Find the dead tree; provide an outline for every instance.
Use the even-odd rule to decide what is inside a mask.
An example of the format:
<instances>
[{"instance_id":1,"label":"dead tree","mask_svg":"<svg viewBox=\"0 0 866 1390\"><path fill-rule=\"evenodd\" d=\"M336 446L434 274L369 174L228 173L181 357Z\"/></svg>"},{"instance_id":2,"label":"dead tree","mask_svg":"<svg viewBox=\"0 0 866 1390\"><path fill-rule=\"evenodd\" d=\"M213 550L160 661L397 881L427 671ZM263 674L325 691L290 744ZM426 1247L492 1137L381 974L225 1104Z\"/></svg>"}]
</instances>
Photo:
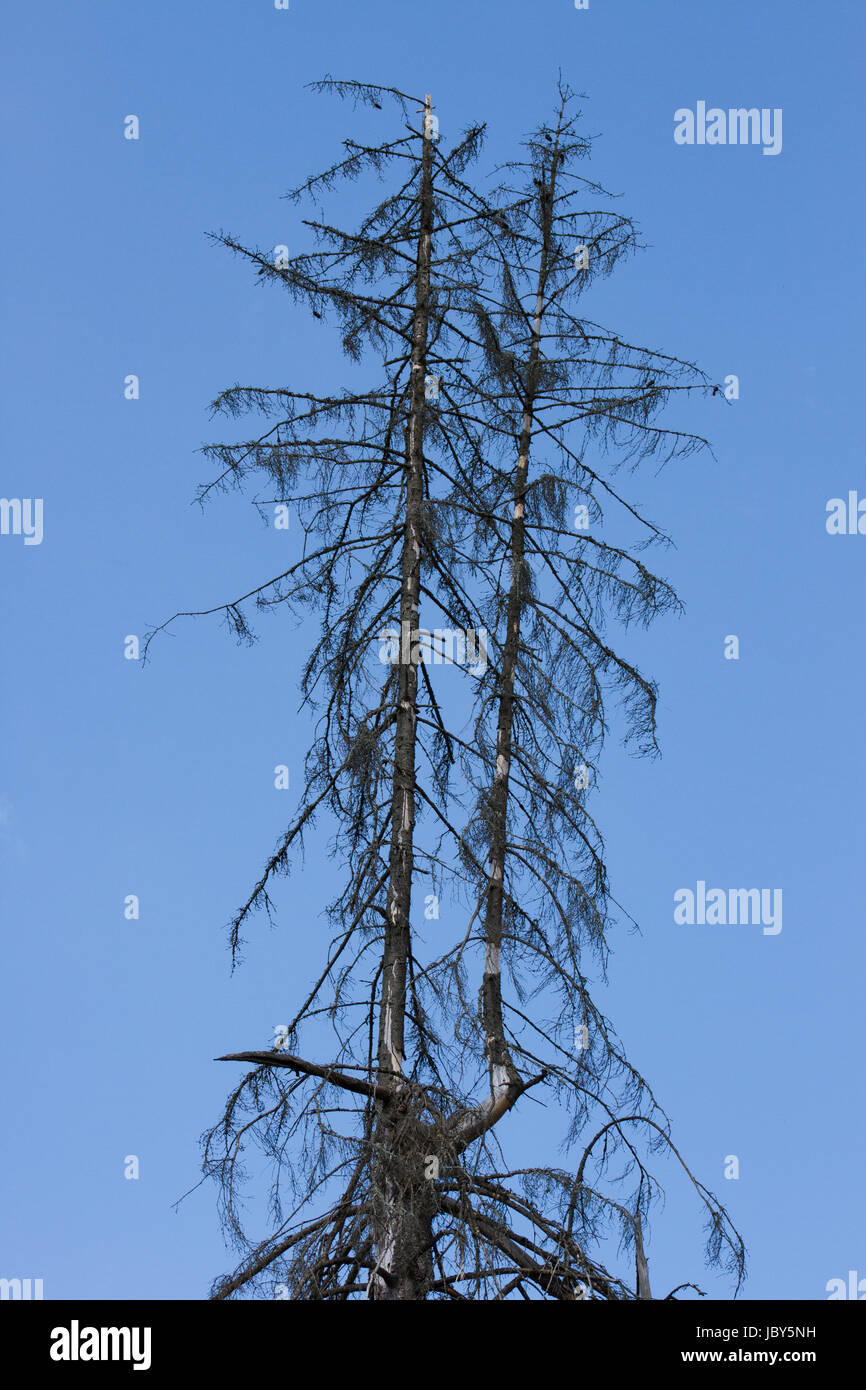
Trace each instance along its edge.
<instances>
[{"instance_id":1,"label":"dead tree","mask_svg":"<svg viewBox=\"0 0 866 1390\"><path fill-rule=\"evenodd\" d=\"M585 1146L577 1174L532 1168L519 1200L553 1228L576 1211L584 1231L611 1217L635 1248L637 1297L651 1297L641 1229L658 1186L636 1152L635 1135L642 1130L680 1161L665 1118L642 1078L626 1061L610 1026L593 1003L581 962L592 953L604 967L611 914L603 841L585 801L609 724L610 694L624 703L624 732L641 753L656 753L656 686L614 649L605 631L608 618L647 625L659 614L679 608L677 597L639 558L644 545L667 540L613 489L610 475L621 463L661 456L663 461L707 447L704 438L663 424L658 416L678 393L714 394L714 385L691 364L627 341L584 316L580 304L588 289L638 247L636 230L601 187L574 171L589 153L569 91L561 86L556 118L527 141L528 159L508 166L509 183L500 191L497 288L476 304L477 340L487 368L475 372L477 402L472 413L487 420L489 474L466 509L471 516L476 583L489 595L485 620L493 637L490 665L476 692L475 738L462 746L463 771L478 795L461 844L473 908L484 920L484 967L477 1044L487 1058L489 1094L462 1122L477 1137L519 1099L527 1078L535 1074L572 1113L570 1139ZM709 1260L725 1264L740 1282L745 1264L742 1243L717 1199L681 1164L706 1210ZM586 1176L600 1140L606 1166L618 1151L637 1180L626 1204L602 1193ZM643 528L643 538L628 550L590 532L603 523L611 530L617 509ZM553 1004L544 1027L515 1008L515 1001L532 986ZM503 960L509 959L510 997L503 1003ZM611 1085L620 1082L619 1109L610 1104ZM537 1198L546 1181L546 1203Z\"/></svg>"},{"instance_id":2,"label":"dead tree","mask_svg":"<svg viewBox=\"0 0 866 1390\"><path fill-rule=\"evenodd\" d=\"M620 687L630 728L643 748L654 745L655 689L601 637L606 607L628 621L676 606L675 595L632 554L589 537L565 547L564 504L576 490L596 520L613 486L573 451L573 431L625 453L686 452L703 442L652 423L674 390L707 389L690 365L627 344L571 313L571 299L636 244L631 223L607 209L572 205L574 195L604 192L581 179L563 193L570 162L587 152L562 99L556 125L532 137L522 186L481 189L472 168L484 131L472 126L449 150L439 139L432 103L389 88L328 79L314 86L377 109L394 102L407 123L400 137L375 145L347 139L345 158L294 193L317 198L342 177L393 178L394 188L351 232L311 218L317 249L279 262L227 235L218 239L316 315L339 322L345 352L358 362L380 361L379 384L330 396L284 388L233 387L216 399L216 412L265 417L254 438L205 448L219 472L202 490L261 485L256 504L291 503L304 529L304 554L291 568L218 608L240 640L253 640L249 606L319 612L321 627L303 673L303 705L319 714L298 810L230 924L235 956L253 913L274 911L273 890L318 819L325 819L346 882L327 910L333 933L326 963L276 1048L229 1053L220 1060L252 1063L205 1142L205 1173L218 1179L227 1227L244 1253L236 1272L214 1284L214 1299L281 1287L294 1299L648 1298L640 1223L657 1188L637 1149L672 1148L667 1120L591 998L582 955L605 956L609 897L601 839L580 795L562 785L562 769L579 754L592 768L606 728L605 687ZM501 1171L493 1153L496 1123L530 1091L571 1107L571 1140L584 1142L577 1170ZM269 1236L248 1240L237 1208L244 1155L256 1142L274 1163ZM446 883L461 890L468 914L448 949L425 954L418 901L436 901ZM636 1247L637 1288L610 1274L593 1252L611 1215ZM729 1258L741 1278L742 1245L714 1196L692 1178L709 1211L711 1259ZM601 1192L599 1179L617 1152L638 1180L625 1203ZM325 1015L334 1038L330 1059L310 1062L300 1047ZM443 684L439 646L447 646L448 664L460 666L468 701ZM534 973L542 1002L531 1018L518 1005ZM587 272L565 245L579 231L590 254ZM532 477L531 464L549 448L561 463ZM588 1029L577 1059L562 1030ZM549 1002L562 1001L552 1029L543 1024ZM503 958L513 993L503 997Z\"/></svg>"}]
</instances>

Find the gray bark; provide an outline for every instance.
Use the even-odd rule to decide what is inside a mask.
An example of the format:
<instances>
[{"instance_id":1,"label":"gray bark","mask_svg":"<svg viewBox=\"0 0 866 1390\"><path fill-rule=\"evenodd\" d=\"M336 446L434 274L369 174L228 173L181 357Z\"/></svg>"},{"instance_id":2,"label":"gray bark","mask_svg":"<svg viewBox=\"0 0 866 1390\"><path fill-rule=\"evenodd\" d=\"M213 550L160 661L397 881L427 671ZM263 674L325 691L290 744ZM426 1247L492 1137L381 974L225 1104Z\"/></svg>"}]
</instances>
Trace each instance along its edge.
<instances>
[{"instance_id":1,"label":"gray bark","mask_svg":"<svg viewBox=\"0 0 866 1390\"><path fill-rule=\"evenodd\" d=\"M379 1084L392 1092L392 1098L379 1104L374 1136L373 1195L377 1270L370 1282L370 1296L380 1301L424 1299L432 1274L431 1248L432 1184L424 1177L423 1144L415 1146L418 1133L401 1092L405 1047L406 978L410 946L410 918L412 894L418 670L405 646L405 636L419 628L422 522L424 489L423 442L433 208L431 102L428 94L425 107L420 188L420 222L417 252L411 358L410 404L405 443L406 488L400 612L401 645L398 684L388 888L378 1036Z\"/></svg>"},{"instance_id":2,"label":"gray bark","mask_svg":"<svg viewBox=\"0 0 866 1390\"><path fill-rule=\"evenodd\" d=\"M498 711L495 773L490 798L491 844L485 917L485 955L482 994L482 1011L490 1091L489 1096L476 1110L462 1117L458 1125L465 1142L489 1129L512 1107L524 1088L506 1041L502 1010L501 955L504 920L509 781L512 760L516 677L519 656L522 603L521 591L525 552L525 503L537 392L543 310L548 278L552 216L556 182L557 146L552 149L549 180L542 192L542 246L538 275L514 481L510 544L510 576Z\"/></svg>"}]
</instances>

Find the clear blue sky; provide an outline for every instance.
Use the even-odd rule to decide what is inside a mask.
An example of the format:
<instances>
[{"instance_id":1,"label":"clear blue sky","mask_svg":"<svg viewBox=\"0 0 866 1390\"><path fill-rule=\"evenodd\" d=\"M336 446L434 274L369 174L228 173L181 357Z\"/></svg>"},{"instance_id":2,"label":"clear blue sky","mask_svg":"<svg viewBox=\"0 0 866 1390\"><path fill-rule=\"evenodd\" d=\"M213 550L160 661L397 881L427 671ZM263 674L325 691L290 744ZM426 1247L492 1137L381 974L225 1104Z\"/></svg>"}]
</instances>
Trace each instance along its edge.
<instances>
[{"instance_id":1,"label":"clear blue sky","mask_svg":"<svg viewBox=\"0 0 866 1390\"><path fill-rule=\"evenodd\" d=\"M824 1299L827 1280L866 1270L863 1097L864 861L864 536L828 536L826 500L866 489L861 420L863 289L863 6L657 0L475 4L293 0L285 13L266 0L197 0L15 7L6 18L3 280L11 323L3 349L1 497L44 498L43 544L2 535L0 887L4 933L2 996L3 1133L0 1275L44 1278L45 1297L199 1298L234 1258L225 1253L210 1187L171 1207L198 1179L197 1135L215 1120L239 1069L210 1060L224 1051L269 1046L274 1025L287 1020L325 950L322 909L335 871L319 845L280 895L281 928L253 930L244 967L231 977L223 929L290 813L295 798L272 788L275 763L299 773L309 725L295 713L305 635L274 615L254 650L239 649L213 620L183 625L157 645L146 669L123 659L123 639L183 608L208 607L250 587L296 547L298 533L269 531L239 496L218 499L204 515L190 501L207 471L195 450L220 434L206 407L224 386L332 383L342 369L333 336L204 237L220 228L258 245L303 245L302 214L279 195L333 158L353 119L349 106L302 90L326 71L433 94L444 136L479 118L490 122L486 162L501 160L551 108L557 71L586 96L586 129L599 135L591 168L639 222L648 248L599 292L607 324L740 381L740 400L701 413L717 455L623 480L630 493L678 542L658 564L686 601L687 615L630 638L630 651L661 684L662 761L637 763L610 746L595 810L606 834L613 889L644 930L617 937L604 1006L668 1112L692 1169L726 1202L750 1249L749 1297ZM675 145L673 111L707 105L783 108L783 152ZM781 887L784 928L676 926L672 894L703 879L711 886ZM729 1286L702 1271L699 1211L676 1183L652 1228L650 1267L658 1293L687 1278L726 1298ZM515 1154L556 1157L557 1117L532 1106L508 1119ZM725 635L740 636L740 661L723 659ZM140 141L122 138L127 114L140 116ZM125 895L141 897L140 920L124 920ZM140 1180L123 1179L125 1155L139 1155ZM141 399L124 401L123 380L139 375ZM727 1154L740 1157L739 1181L722 1177Z\"/></svg>"}]
</instances>

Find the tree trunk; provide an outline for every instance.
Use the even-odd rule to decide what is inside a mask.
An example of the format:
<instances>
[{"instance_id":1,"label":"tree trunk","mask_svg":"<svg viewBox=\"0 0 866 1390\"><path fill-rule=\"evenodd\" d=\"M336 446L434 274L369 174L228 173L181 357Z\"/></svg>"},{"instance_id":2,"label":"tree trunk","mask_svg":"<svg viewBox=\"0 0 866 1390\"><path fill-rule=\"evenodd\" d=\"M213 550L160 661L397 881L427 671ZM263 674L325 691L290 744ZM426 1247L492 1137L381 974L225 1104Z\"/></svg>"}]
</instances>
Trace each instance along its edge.
<instances>
[{"instance_id":1,"label":"tree trunk","mask_svg":"<svg viewBox=\"0 0 866 1390\"><path fill-rule=\"evenodd\" d=\"M521 1092L521 1078L508 1050L502 1013L501 958L505 900L504 877L507 854L507 824L514 721L514 693L519 650L522 606L522 579L525 554L525 501L533 428L544 299L547 285L553 204L556 180L557 146L551 150L550 176L542 191L542 246L522 408L521 428L514 482L510 545L510 578L499 697L495 773L490 798L491 842L485 920L485 955L482 994L482 1010L490 1090L480 1121L483 1128L490 1128L514 1103ZM467 1116L460 1126L473 1134L478 1127L478 1122Z\"/></svg>"},{"instance_id":2,"label":"tree trunk","mask_svg":"<svg viewBox=\"0 0 866 1390\"><path fill-rule=\"evenodd\" d=\"M432 1272L430 1241L432 1184L425 1176L423 1144L416 1153L418 1130L406 1110L400 1079L403 1070L407 967L410 948L410 918L412 893L418 669L413 657L413 636L419 625L422 513L424 492L423 439L433 213L431 102L428 94L425 106L420 188L420 222L417 252L411 358L410 403L405 440L406 489L400 610L400 643L388 887L378 1038L378 1082L393 1092L393 1099L378 1103L374 1135L373 1196L377 1271L371 1280L370 1293L374 1299L424 1299Z\"/></svg>"}]
</instances>

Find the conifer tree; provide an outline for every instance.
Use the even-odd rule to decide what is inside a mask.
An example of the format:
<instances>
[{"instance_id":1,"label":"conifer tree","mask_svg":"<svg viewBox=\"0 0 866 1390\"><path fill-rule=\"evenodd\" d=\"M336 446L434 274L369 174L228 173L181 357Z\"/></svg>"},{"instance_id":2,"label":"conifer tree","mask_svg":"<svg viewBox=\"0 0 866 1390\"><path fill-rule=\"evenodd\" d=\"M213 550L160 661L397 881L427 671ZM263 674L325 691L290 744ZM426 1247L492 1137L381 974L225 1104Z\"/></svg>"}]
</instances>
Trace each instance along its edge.
<instances>
[{"instance_id":1,"label":"conifer tree","mask_svg":"<svg viewBox=\"0 0 866 1390\"><path fill-rule=\"evenodd\" d=\"M303 671L303 705L319 714L298 809L230 925L236 957L253 913L275 914L275 880L289 872L307 834L324 819L344 881L327 910L333 935L323 968L276 1048L229 1053L222 1060L252 1063L205 1142L205 1172L218 1178L228 1228L244 1252L237 1270L214 1285L214 1299L284 1286L293 1299L635 1298L651 1296L641 1233L657 1186L640 1153L673 1148L666 1118L590 996L587 957L605 963L611 912L602 841L584 796L608 726L609 692L622 696L625 725L641 751L655 751L655 688L604 636L606 618L646 622L678 601L633 551L567 525L573 505L595 527L617 505L657 541L664 539L614 490L603 461L689 453L705 441L655 421L675 393L714 389L691 364L626 342L577 313L578 298L636 247L636 231L603 191L570 167L589 152L562 86L556 120L528 140L526 161L506 167L504 184L483 189L474 167L485 131L473 126L449 150L439 138L432 103L391 88L328 79L313 86L372 108L397 107L405 131L387 143L345 142L345 157L292 195L317 199L341 180L375 174L394 187L352 231L318 215L307 223L316 249L279 261L226 235L218 239L316 315L337 322L348 357L379 372L364 389L325 395L283 387L232 387L215 400L216 413L264 419L253 438L205 448L218 473L202 490L263 485L296 511L304 534L303 555L291 568L218 607L239 639L251 641L250 606L319 612L320 633ZM569 1113L574 1167L501 1172L495 1126L531 1090ZM256 1141L275 1164L270 1234L248 1240L237 1205L243 1156ZM709 1257L743 1275L743 1245L716 1199L686 1170L709 1214ZM466 911L446 950L426 951L421 905L448 895ZM597 1251L609 1217L635 1250L636 1284L608 1272ZM618 1153L636 1182L626 1199L601 1190L605 1172ZM331 1054L315 1062L302 1053L324 1014L333 1033Z\"/></svg>"}]
</instances>

